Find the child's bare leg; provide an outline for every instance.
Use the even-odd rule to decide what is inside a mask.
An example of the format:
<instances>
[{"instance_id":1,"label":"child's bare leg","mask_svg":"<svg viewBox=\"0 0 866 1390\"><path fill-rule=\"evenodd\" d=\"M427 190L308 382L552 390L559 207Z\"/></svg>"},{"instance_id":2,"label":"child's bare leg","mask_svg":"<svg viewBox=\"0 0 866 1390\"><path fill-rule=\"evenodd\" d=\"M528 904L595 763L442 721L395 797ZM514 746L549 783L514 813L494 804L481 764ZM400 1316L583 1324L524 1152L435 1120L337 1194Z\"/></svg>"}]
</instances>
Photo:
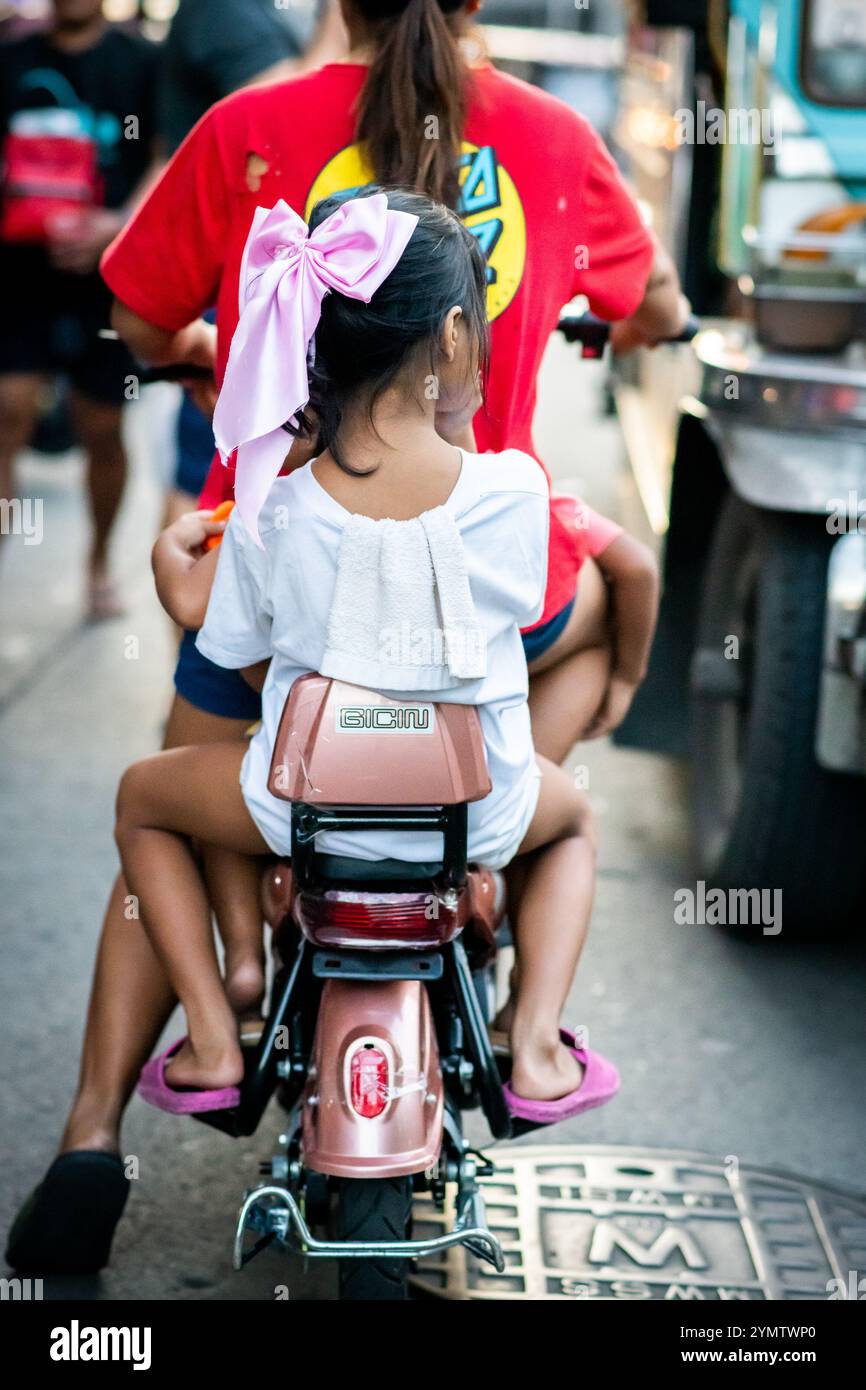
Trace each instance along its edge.
<instances>
[{"instance_id":1,"label":"child's bare leg","mask_svg":"<svg viewBox=\"0 0 866 1390\"><path fill-rule=\"evenodd\" d=\"M559 1022L587 933L594 889L595 847L591 815L587 800L564 771L544 758L539 758L542 776L538 806L520 852L520 871L525 873L515 917L516 943L520 961L516 998L510 1032L513 1061L511 1085L516 1094L529 1099L556 1099L579 1087L583 1069L559 1037Z\"/></svg>"},{"instance_id":2,"label":"child's bare leg","mask_svg":"<svg viewBox=\"0 0 866 1390\"><path fill-rule=\"evenodd\" d=\"M547 671L531 678L529 704L534 745L537 753L560 766L590 724L602 701L607 686L611 652L605 647L590 647L569 656Z\"/></svg>"},{"instance_id":3,"label":"child's bare leg","mask_svg":"<svg viewBox=\"0 0 866 1390\"><path fill-rule=\"evenodd\" d=\"M224 974L226 994L235 1013L242 1020L260 1018L265 985L265 957L263 922L259 902L261 865L258 859L213 845L201 845L202 867L225 953Z\"/></svg>"},{"instance_id":4,"label":"child's bare leg","mask_svg":"<svg viewBox=\"0 0 866 1390\"><path fill-rule=\"evenodd\" d=\"M588 558L580 571L574 607L566 627L552 647L530 665L529 703L534 746L539 756L561 765L600 707L607 685L610 663L607 586L596 563ZM513 921L519 912L521 895L527 880L527 860L518 857L509 868L507 875L509 913ZM498 1012L492 1026L496 1031L509 1033L513 1023L519 968L518 960L511 973L509 998ZM589 807L585 804L586 825L591 825Z\"/></svg>"},{"instance_id":5,"label":"child's bare leg","mask_svg":"<svg viewBox=\"0 0 866 1390\"><path fill-rule=\"evenodd\" d=\"M596 564L589 558L580 569L574 607L565 628L553 645L530 665L529 703L534 744L537 752L555 763L561 763L589 725L600 705L607 685L610 661L610 638L608 628L608 600L607 587Z\"/></svg>"},{"instance_id":6,"label":"child's bare leg","mask_svg":"<svg viewBox=\"0 0 866 1390\"><path fill-rule=\"evenodd\" d=\"M124 774L119 792L116 836L128 884L139 900L143 923L186 1012L190 1039L168 1066L170 1084L211 1089L238 1083L243 1069L236 1022L220 976L211 926L210 906L188 842L191 836L250 856L268 850L246 808L237 778L245 751L243 745L227 743L170 750L138 762Z\"/></svg>"}]
</instances>

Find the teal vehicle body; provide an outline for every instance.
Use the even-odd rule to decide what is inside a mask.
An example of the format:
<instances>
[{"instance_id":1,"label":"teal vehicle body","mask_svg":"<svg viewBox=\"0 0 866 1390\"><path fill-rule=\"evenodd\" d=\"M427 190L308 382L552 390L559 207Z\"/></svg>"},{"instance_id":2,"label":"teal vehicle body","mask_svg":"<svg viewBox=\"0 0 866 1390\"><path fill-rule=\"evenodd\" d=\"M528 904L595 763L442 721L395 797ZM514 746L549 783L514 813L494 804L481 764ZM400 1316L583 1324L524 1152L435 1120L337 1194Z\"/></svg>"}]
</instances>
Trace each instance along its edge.
<instances>
[{"instance_id":1,"label":"teal vehicle body","mask_svg":"<svg viewBox=\"0 0 866 1390\"><path fill-rule=\"evenodd\" d=\"M776 24L775 52L767 68L797 107L811 132L825 144L836 173L856 199L866 195L866 6L859 0L766 0L730 0L731 17L743 23L750 43L757 50L768 22ZM830 42L818 43L826 35ZM835 32L839 42L831 41Z\"/></svg>"}]
</instances>

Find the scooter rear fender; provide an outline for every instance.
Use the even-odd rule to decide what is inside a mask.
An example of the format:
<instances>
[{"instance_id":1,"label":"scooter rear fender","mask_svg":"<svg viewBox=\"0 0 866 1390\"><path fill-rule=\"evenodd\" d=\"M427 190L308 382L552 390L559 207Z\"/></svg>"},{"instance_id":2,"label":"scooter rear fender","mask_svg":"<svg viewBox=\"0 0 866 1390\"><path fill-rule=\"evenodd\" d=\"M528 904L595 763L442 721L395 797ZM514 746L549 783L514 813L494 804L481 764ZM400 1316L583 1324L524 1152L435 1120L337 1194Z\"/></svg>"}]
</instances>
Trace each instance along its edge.
<instances>
[{"instance_id":1,"label":"scooter rear fender","mask_svg":"<svg viewBox=\"0 0 866 1390\"><path fill-rule=\"evenodd\" d=\"M426 987L417 980L348 981L328 979L322 991L310 1068L303 1098L303 1154L305 1166L317 1172L341 1177L384 1178L424 1172L439 1156L442 1137L444 1094L437 1042ZM351 1057L369 1043L386 1055L388 1067L384 1109L372 1118L357 1113L351 1102Z\"/></svg>"}]
</instances>

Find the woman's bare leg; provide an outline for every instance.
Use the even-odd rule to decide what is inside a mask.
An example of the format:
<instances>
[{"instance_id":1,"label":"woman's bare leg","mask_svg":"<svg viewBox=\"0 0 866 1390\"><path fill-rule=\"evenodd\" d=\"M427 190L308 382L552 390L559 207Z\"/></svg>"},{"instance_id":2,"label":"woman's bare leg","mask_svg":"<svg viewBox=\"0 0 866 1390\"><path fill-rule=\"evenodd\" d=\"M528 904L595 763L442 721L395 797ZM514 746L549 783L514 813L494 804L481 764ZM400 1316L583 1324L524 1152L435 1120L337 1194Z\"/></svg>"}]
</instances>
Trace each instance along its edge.
<instances>
[{"instance_id":1,"label":"woman's bare leg","mask_svg":"<svg viewBox=\"0 0 866 1390\"><path fill-rule=\"evenodd\" d=\"M139 921L126 915L131 908L126 881L120 874L112 887L99 944L82 1049L78 1089L60 1142L61 1153L77 1149L118 1151L121 1117L142 1068L175 1006L175 995Z\"/></svg>"},{"instance_id":2,"label":"woman's bare leg","mask_svg":"<svg viewBox=\"0 0 866 1390\"><path fill-rule=\"evenodd\" d=\"M135 905L128 904L129 890L121 874L112 888L102 928L82 1050L79 1084L59 1148L62 1153L75 1149L117 1151L121 1119L144 1062L148 1059L176 1003L174 993L138 917L126 915ZM199 745L242 739L249 721L209 715L176 695L165 734L165 746Z\"/></svg>"},{"instance_id":3,"label":"woman's bare leg","mask_svg":"<svg viewBox=\"0 0 866 1390\"><path fill-rule=\"evenodd\" d=\"M269 852L248 811L238 781L245 749L236 743L216 743L207 748L187 747L165 751L134 764L123 776L118 795L116 836L127 881L140 900L143 924L186 1013L189 1038L167 1068L171 1084L209 1089L237 1084L243 1071L236 1019L223 987L212 933L210 904L190 844L192 837L250 856Z\"/></svg>"},{"instance_id":4,"label":"woman's bare leg","mask_svg":"<svg viewBox=\"0 0 866 1390\"><path fill-rule=\"evenodd\" d=\"M517 1095L530 1099L556 1099L579 1087L583 1069L559 1037L559 1023L587 933L594 891L595 847L592 820L587 800L562 769L539 757L542 779L538 805L515 865L520 877L518 906L514 915L516 942L520 962L510 1035L513 1060L511 1087Z\"/></svg>"}]
</instances>

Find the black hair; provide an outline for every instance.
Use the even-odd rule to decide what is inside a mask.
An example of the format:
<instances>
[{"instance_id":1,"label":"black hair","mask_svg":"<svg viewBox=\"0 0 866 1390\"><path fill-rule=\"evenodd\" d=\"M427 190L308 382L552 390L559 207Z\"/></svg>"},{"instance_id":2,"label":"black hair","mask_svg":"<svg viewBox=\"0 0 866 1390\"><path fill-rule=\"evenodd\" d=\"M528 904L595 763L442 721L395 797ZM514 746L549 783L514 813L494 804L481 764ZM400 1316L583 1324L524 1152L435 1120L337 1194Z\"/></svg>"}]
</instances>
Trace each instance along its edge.
<instances>
[{"instance_id":1,"label":"black hair","mask_svg":"<svg viewBox=\"0 0 866 1390\"><path fill-rule=\"evenodd\" d=\"M436 375L439 339L446 316L453 305L461 306L472 341L472 360L485 379L489 354L486 308L486 264L477 240L452 210L421 195L395 189L386 193L389 208L416 215L418 222L400 260L367 304L334 291L326 294L314 341L314 360L310 372L310 405L285 427L293 435L316 440L319 453L327 448L345 472L357 474L341 455L338 438L343 411L351 398L364 391L371 420L375 403L414 353L421 364L426 349L431 377ZM310 218L311 231L338 208L348 197L342 193L316 203ZM373 184L347 196L362 197L385 191Z\"/></svg>"}]
</instances>

